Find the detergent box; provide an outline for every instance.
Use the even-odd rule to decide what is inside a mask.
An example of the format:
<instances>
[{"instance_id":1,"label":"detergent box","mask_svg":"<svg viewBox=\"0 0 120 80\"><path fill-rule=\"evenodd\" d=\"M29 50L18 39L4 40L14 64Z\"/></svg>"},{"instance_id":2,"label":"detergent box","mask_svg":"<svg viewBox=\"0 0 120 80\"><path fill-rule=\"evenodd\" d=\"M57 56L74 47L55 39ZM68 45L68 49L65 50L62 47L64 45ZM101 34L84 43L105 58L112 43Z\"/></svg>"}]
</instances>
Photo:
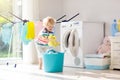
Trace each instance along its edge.
<instances>
[{"instance_id":1,"label":"detergent box","mask_svg":"<svg viewBox=\"0 0 120 80\"><path fill-rule=\"evenodd\" d=\"M47 52L43 54L43 67L45 72L62 72L63 70L64 54L63 52L59 52L54 50L47 50L49 51L45 51Z\"/></svg>"}]
</instances>

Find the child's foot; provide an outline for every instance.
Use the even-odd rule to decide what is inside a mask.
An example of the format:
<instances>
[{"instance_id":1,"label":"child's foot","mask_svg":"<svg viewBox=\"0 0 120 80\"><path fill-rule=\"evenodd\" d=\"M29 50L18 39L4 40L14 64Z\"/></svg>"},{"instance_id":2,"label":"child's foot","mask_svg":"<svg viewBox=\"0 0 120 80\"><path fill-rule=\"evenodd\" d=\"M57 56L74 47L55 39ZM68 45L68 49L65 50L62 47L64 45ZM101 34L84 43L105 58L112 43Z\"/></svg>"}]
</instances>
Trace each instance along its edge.
<instances>
[{"instance_id":1,"label":"child's foot","mask_svg":"<svg viewBox=\"0 0 120 80\"><path fill-rule=\"evenodd\" d=\"M39 64L39 69L42 70L42 65Z\"/></svg>"},{"instance_id":2,"label":"child's foot","mask_svg":"<svg viewBox=\"0 0 120 80\"><path fill-rule=\"evenodd\" d=\"M42 70L42 67L40 65L39 69Z\"/></svg>"}]
</instances>

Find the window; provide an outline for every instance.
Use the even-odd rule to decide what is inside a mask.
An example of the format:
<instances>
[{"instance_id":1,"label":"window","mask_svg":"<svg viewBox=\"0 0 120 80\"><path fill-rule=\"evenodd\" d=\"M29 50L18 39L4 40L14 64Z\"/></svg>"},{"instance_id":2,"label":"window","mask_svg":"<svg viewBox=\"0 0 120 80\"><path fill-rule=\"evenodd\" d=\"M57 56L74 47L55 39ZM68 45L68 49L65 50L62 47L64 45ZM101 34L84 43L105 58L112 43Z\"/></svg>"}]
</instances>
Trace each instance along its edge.
<instances>
[{"instance_id":1,"label":"window","mask_svg":"<svg viewBox=\"0 0 120 80\"><path fill-rule=\"evenodd\" d=\"M23 0L0 0L0 16L1 14L0 19L0 60L5 59L5 57L7 61L8 57L11 58L22 58L22 45L19 35L19 30L17 26L18 25L14 25L14 28L12 22L11 24L6 30L6 26L4 29L4 25L9 23L11 22L8 20L14 21L18 21L15 17L10 14L9 13L9 12L13 13L18 16L21 17L22 15L22 8L21 1ZM5 19L6 18L8 19Z\"/></svg>"}]
</instances>

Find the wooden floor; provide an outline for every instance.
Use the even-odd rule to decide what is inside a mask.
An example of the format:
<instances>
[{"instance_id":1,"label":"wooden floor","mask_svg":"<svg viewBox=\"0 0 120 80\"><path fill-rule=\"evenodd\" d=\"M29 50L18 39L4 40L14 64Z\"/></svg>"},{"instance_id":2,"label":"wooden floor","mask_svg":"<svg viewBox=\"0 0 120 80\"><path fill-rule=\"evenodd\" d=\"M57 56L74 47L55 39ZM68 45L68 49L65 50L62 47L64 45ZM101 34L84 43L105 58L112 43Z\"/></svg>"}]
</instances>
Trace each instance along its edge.
<instances>
[{"instance_id":1,"label":"wooden floor","mask_svg":"<svg viewBox=\"0 0 120 80\"><path fill-rule=\"evenodd\" d=\"M73 68L64 67L63 72L59 73L48 73L43 71L45 70L39 70L37 65L30 65L18 64L16 68L14 68L14 65L8 65L10 66L4 65L0 65L0 80L120 80L120 71L112 70L89 70L85 69Z\"/></svg>"}]
</instances>

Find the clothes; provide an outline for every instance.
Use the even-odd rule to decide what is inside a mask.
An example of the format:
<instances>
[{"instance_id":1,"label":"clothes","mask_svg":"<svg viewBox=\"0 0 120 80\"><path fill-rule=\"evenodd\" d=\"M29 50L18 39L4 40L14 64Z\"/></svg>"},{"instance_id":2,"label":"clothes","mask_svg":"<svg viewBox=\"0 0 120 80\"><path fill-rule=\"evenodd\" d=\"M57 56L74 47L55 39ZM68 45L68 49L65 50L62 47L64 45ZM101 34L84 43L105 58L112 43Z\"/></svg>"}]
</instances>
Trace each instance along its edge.
<instances>
[{"instance_id":1,"label":"clothes","mask_svg":"<svg viewBox=\"0 0 120 80\"><path fill-rule=\"evenodd\" d=\"M47 30L47 28L43 28L42 33L46 33L53 34L53 32Z\"/></svg>"},{"instance_id":2,"label":"clothes","mask_svg":"<svg viewBox=\"0 0 120 80\"><path fill-rule=\"evenodd\" d=\"M26 39L27 29L27 23L25 23L25 24L20 27L22 27L21 32L21 39L24 44L27 45L31 40Z\"/></svg>"},{"instance_id":3,"label":"clothes","mask_svg":"<svg viewBox=\"0 0 120 80\"><path fill-rule=\"evenodd\" d=\"M35 29L34 22L27 22L27 30L26 39L30 40L34 39L35 35Z\"/></svg>"},{"instance_id":4,"label":"clothes","mask_svg":"<svg viewBox=\"0 0 120 80\"><path fill-rule=\"evenodd\" d=\"M55 36L53 35L49 35L48 38L49 39L48 46L54 47L54 48L58 46L59 46L60 43L57 41Z\"/></svg>"},{"instance_id":5,"label":"clothes","mask_svg":"<svg viewBox=\"0 0 120 80\"><path fill-rule=\"evenodd\" d=\"M23 25L24 27L23 22L17 23L19 25L17 25L19 29L19 35L21 38L22 31Z\"/></svg>"},{"instance_id":6,"label":"clothes","mask_svg":"<svg viewBox=\"0 0 120 80\"><path fill-rule=\"evenodd\" d=\"M36 23L35 21L35 39L36 39L39 33L39 31L41 31L43 27L42 24L42 22L41 21L37 21Z\"/></svg>"},{"instance_id":7,"label":"clothes","mask_svg":"<svg viewBox=\"0 0 120 80\"><path fill-rule=\"evenodd\" d=\"M20 52L22 49L21 43L22 45L21 36L21 32L23 24L23 22L18 22L16 23L15 23L13 27L13 31L12 36L13 34L12 43L13 46L12 47L12 52L15 54L17 54L19 50ZM17 45L17 46L14 45L18 44Z\"/></svg>"},{"instance_id":8,"label":"clothes","mask_svg":"<svg viewBox=\"0 0 120 80\"><path fill-rule=\"evenodd\" d=\"M48 40L47 42L45 38L49 38L47 37L51 34L55 34L54 33L49 31L45 28L43 28L38 35L38 39L37 37L36 42L40 44L47 45L48 44Z\"/></svg>"},{"instance_id":9,"label":"clothes","mask_svg":"<svg viewBox=\"0 0 120 80\"><path fill-rule=\"evenodd\" d=\"M110 39L106 36L104 39L102 44L98 47L97 52L98 53L102 54L105 53L110 53L111 49L111 46Z\"/></svg>"},{"instance_id":10,"label":"clothes","mask_svg":"<svg viewBox=\"0 0 120 80\"><path fill-rule=\"evenodd\" d=\"M50 48L47 46L43 46L36 43L35 44L38 56L38 58L42 58L43 55L47 50L48 49Z\"/></svg>"},{"instance_id":11,"label":"clothes","mask_svg":"<svg viewBox=\"0 0 120 80\"><path fill-rule=\"evenodd\" d=\"M7 23L3 25L1 30L1 34L2 40L5 44L9 44L10 43L10 39L12 39L12 28L13 24L11 23Z\"/></svg>"},{"instance_id":12,"label":"clothes","mask_svg":"<svg viewBox=\"0 0 120 80\"><path fill-rule=\"evenodd\" d=\"M2 40L2 35L0 30L0 51L2 51L6 46Z\"/></svg>"}]
</instances>

